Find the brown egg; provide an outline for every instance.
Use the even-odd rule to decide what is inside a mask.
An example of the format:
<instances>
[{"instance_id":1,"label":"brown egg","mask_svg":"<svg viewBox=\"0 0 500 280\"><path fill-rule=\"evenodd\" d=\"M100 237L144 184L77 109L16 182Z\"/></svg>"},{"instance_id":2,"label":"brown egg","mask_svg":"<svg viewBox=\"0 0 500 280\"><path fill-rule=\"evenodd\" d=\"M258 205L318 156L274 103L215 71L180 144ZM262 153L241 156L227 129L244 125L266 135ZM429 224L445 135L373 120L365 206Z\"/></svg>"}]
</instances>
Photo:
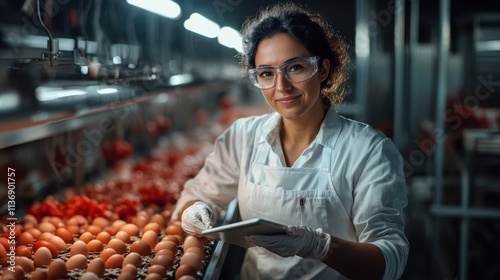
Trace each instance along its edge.
<instances>
[{"instance_id":1,"label":"brown egg","mask_svg":"<svg viewBox=\"0 0 500 280\"><path fill-rule=\"evenodd\" d=\"M185 233L181 226L176 224L172 224L168 226L167 226L165 230L165 233L169 235L177 235L184 236L185 234Z\"/></svg>"},{"instance_id":2,"label":"brown egg","mask_svg":"<svg viewBox=\"0 0 500 280\"><path fill-rule=\"evenodd\" d=\"M66 227L69 232L74 235L82 233L83 231L78 225L74 224L72 225L67 225L67 227Z\"/></svg>"},{"instance_id":3,"label":"brown egg","mask_svg":"<svg viewBox=\"0 0 500 280\"><path fill-rule=\"evenodd\" d=\"M109 220L103 217L97 217L92 221L92 225L96 225L104 229L110 225L110 224Z\"/></svg>"},{"instance_id":4,"label":"brown egg","mask_svg":"<svg viewBox=\"0 0 500 280\"><path fill-rule=\"evenodd\" d=\"M95 239L101 241L102 244L107 244L111 239L111 237L109 233L107 232L101 232L97 234Z\"/></svg>"},{"instance_id":5,"label":"brown egg","mask_svg":"<svg viewBox=\"0 0 500 280\"><path fill-rule=\"evenodd\" d=\"M17 241L17 245L33 245L34 241L34 238L32 234L28 232L23 232L19 237Z\"/></svg>"},{"instance_id":6,"label":"brown egg","mask_svg":"<svg viewBox=\"0 0 500 280\"><path fill-rule=\"evenodd\" d=\"M22 219L24 223L30 222L36 224L34 225L38 225L38 221L34 215L30 214L25 214Z\"/></svg>"},{"instance_id":7,"label":"brown egg","mask_svg":"<svg viewBox=\"0 0 500 280\"><path fill-rule=\"evenodd\" d=\"M38 240L39 236L42 234L40 230L36 228L30 228L25 231L28 232L32 235L35 240Z\"/></svg>"},{"instance_id":8,"label":"brown egg","mask_svg":"<svg viewBox=\"0 0 500 280\"><path fill-rule=\"evenodd\" d=\"M204 249L204 245L200 238L193 236L189 235L191 236L187 236L183 244L185 250L186 249L192 247L197 247L201 249Z\"/></svg>"},{"instance_id":9,"label":"brown egg","mask_svg":"<svg viewBox=\"0 0 500 280\"><path fill-rule=\"evenodd\" d=\"M200 258L201 260L205 260L206 256L204 251L201 249L197 247L191 247L189 248L188 248L183 252L187 253L189 252L197 254Z\"/></svg>"},{"instance_id":10,"label":"brown egg","mask_svg":"<svg viewBox=\"0 0 500 280\"><path fill-rule=\"evenodd\" d=\"M159 238L157 233L151 230L149 230L145 232L144 233L141 238L141 239L149 244L151 248L154 248L159 242Z\"/></svg>"},{"instance_id":11,"label":"brown egg","mask_svg":"<svg viewBox=\"0 0 500 280\"><path fill-rule=\"evenodd\" d=\"M92 272L86 272L78 279L81 280L99 280L102 278L100 277L94 273Z\"/></svg>"},{"instance_id":12,"label":"brown egg","mask_svg":"<svg viewBox=\"0 0 500 280\"><path fill-rule=\"evenodd\" d=\"M105 262L100 258L96 258L89 262L86 272L92 272L94 273L102 279L105 273Z\"/></svg>"},{"instance_id":13,"label":"brown egg","mask_svg":"<svg viewBox=\"0 0 500 280\"><path fill-rule=\"evenodd\" d=\"M181 244L179 243L179 239L173 235L168 235L164 236L161 240L162 241L171 241L175 243L177 244L175 245L177 245Z\"/></svg>"},{"instance_id":14,"label":"brown egg","mask_svg":"<svg viewBox=\"0 0 500 280\"><path fill-rule=\"evenodd\" d=\"M162 228L166 226L166 224L165 220L163 216L159 214L155 214L151 217L150 221L154 223L157 223L161 228L162 226Z\"/></svg>"},{"instance_id":15,"label":"brown egg","mask_svg":"<svg viewBox=\"0 0 500 280\"><path fill-rule=\"evenodd\" d=\"M7 253L3 245L0 244L0 259L7 257ZM20 255L17 252L17 247L16 250L16 255ZM29 249L27 246L23 245L20 246L23 246ZM31 254L30 255L31 257Z\"/></svg>"},{"instance_id":16,"label":"brown egg","mask_svg":"<svg viewBox=\"0 0 500 280\"><path fill-rule=\"evenodd\" d=\"M128 265L124 265L121 270L121 274L123 273L125 275L130 275L134 277L138 276L137 275L137 267L132 264L126 264Z\"/></svg>"},{"instance_id":17,"label":"brown egg","mask_svg":"<svg viewBox=\"0 0 500 280\"><path fill-rule=\"evenodd\" d=\"M130 243L131 240L129 234L127 232L123 231L118 231L115 236L115 238L122 240L125 243Z\"/></svg>"},{"instance_id":18,"label":"brown egg","mask_svg":"<svg viewBox=\"0 0 500 280\"><path fill-rule=\"evenodd\" d=\"M153 223L149 223L144 226L142 232L144 233L150 230L154 232L158 235L162 234L161 233L161 228L159 224L154 222Z\"/></svg>"},{"instance_id":19,"label":"brown egg","mask_svg":"<svg viewBox=\"0 0 500 280\"><path fill-rule=\"evenodd\" d=\"M168 241L164 241L160 242L155 246L154 251L156 252L162 249L168 249L173 252L177 252L177 246L174 242Z\"/></svg>"},{"instance_id":20,"label":"brown egg","mask_svg":"<svg viewBox=\"0 0 500 280\"><path fill-rule=\"evenodd\" d=\"M130 250L131 252L135 252L141 255L142 256L146 256L150 254L151 252L151 247L147 242L140 240L136 240L138 241L134 241L130 246Z\"/></svg>"},{"instance_id":21,"label":"brown egg","mask_svg":"<svg viewBox=\"0 0 500 280\"><path fill-rule=\"evenodd\" d=\"M150 265L160 265L164 267L168 270L172 269L174 264L174 259L171 258L167 255L156 255L151 261Z\"/></svg>"},{"instance_id":22,"label":"brown egg","mask_svg":"<svg viewBox=\"0 0 500 280\"><path fill-rule=\"evenodd\" d=\"M10 266L9 261L10 261L10 257L7 256L0 259L0 266L2 267L6 267Z\"/></svg>"},{"instance_id":23,"label":"brown egg","mask_svg":"<svg viewBox=\"0 0 500 280\"><path fill-rule=\"evenodd\" d=\"M62 227L56 228L55 235L60 237L65 243L70 243L71 245L74 241L74 238L72 233L67 229Z\"/></svg>"},{"instance_id":24,"label":"brown egg","mask_svg":"<svg viewBox=\"0 0 500 280\"><path fill-rule=\"evenodd\" d=\"M31 259L32 255L32 251L31 251L30 247L29 247L25 245L20 245L15 248L15 255L17 256L21 256ZM5 253L0 253L0 257L5 257L6 255L5 251L2 251ZM0 251L5 249L3 247L3 246L0 246Z\"/></svg>"},{"instance_id":25,"label":"brown egg","mask_svg":"<svg viewBox=\"0 0 500 280\"><path fill-rule=\"evenodd\" d=\"M107 245L108 248L111 248L115 250L118 254L122 254L126 253L127 249L127 247L125 243L121 240L116 238L115 239L111 239Z\"/></svg>"},{"instance_id":26,"label":"brown egg","mask_svg":"<svg viewBox=\"0 0 500 280\"><path fill-rule=\"evenodd\" d=\"M43 233L45 232L54 233L56 229L56 226L49 222L43 222L39 224L38 229Z\"/></svg>"},{"instance_id":27,"label":"brown egg","mask_svg":"<svg viewBox=\"0 0 500 280\"><path fill-rule=\"evenodd\" d=\"M89 252L101 252L104 248L104 246L101 241L97 240L91 240L91 241L87 243L87 247Z\"/></svg>"},{"instance_id":28,"label":"brown egg","mask_svg":"<svg viewBox=\"0 0 500 280\"><path fill-rule=\"evenodd\" d=\"M187 265L183 264L185 265L180 265L175 271L175 279L179 279L181 277L185 275L189 275L195 277L197 277L197 270L193 267L189 265Z\"/></svg>"},{"instance_id":29,"label":"brown egg","mask_svg":"<svg viewBox=\"0 0 500 280\"><path fill-rule=\"evenodd\" d=\"M107 259L111 256L115 254L117 254L117 253L114 249L110 248L107 248L105 249L101 252L100 257L105 263Z\"/></svg>"},{"instance_id":30,"label":"brown egg","mask_svg":"<svg viewBox=\"0 0 500 280\"><path fill-rule=\"evenodd\" d=\"M140 230L138 226L134 224L129 223L129 224L124 225L121 227L120 227L119 231L124 231L130 236L139 236Z\"/></svg>"},{"instance_id":31,"label":"brown egg","mask_svg":"<svg viewBox=\"0 0 500 280\"><path fill-rule=\"evenodd\" d=\"M8 238L2 236L1 238L0 236L0 243L4 248L6 251L10 251L11 244L9 243L9 239L6 239Z\"/></svg>"},{"instance_id":32,"label":"brown egg","mask_svg":"<svg viewBox=\"0 0 500 280\"><path fill-rule=\"evenodd\" d=\"M55 259L50 265L48 269L48 278L51 279L66 279L67 277L68 270L66 265L64 261L60 259Z\"/></svg>"},{"instance_id":33,"label":"brown egg","mask_svg":"<svg viewBox=\"0 0 500 280\"><path fill-rule=\"evenodd\" d=\"M52 255L50 250L46 247L41 247L35 252L34 257L34 266L36 267L40 267L44 265L50 265L50 264L52 261Z\"/></svg>"},{"instance_id":34,"label":"brown egg","mask_svg":"<svg viewBox=\"0 0 500 280\"><path fill-rule=\"evenodd\" d=\"M38 225L31 222L25 222L23 225L23 230L26 231L27 231L27 229L33 228L37 228L38 226Z\"/></svg>"},{"instance_id":35,"label":"brown egg","mask_svg":"<svg viewBox=\"0 0 500 280\"><path fill-rule=\"evenodd\" d=\"M68 270L71 270L76 268L83 269L87 268L88 263L87 262L87 257L83 255L79 254L76 254L69 258L66 263L66 266Z\"/></svg>"},{"instance_id":36,"label":"brown egg","mask_svg":"<svg viewBox=\"0 0 500 280\"><path fill-rule=\"evenodd\" d=\"M135 252L130 252L124 259L122 265L124 266L128 264L131 264L135 266L136 267L141 267L142 265L142 256Z\"/></svg>"},{"instance_id":37,"label":"brown egg","mask_svg":"<svg viewBox=\"0 0 500 280\"><path fill-rule=\"evenodd\" d=\"M43 240L47 241L51 239L50 238L55 234L48 232L44 232L40 234L37 239L39 242L39 240Z\"/></svg>"},{"instance_id":38,"label":"brown egg","mask_svg":"<svg viewBox=\"0 0 500 280\"><path fill-rule=\"evenodd\" d=\"M33 261L32 261L26 257L16 257L15 260L16 265L20 265L26 273L29 273L34 271L35 269Z\"/></svg>"},{"instance_id":39,"label":"brown egg","mask_svg":"<svg viewBox=\"0 0 500 280\"><path fill-rule=\"evenodd\" d=\"M196 280L197 278L191 275L184 275L179 278L175 280Z\"/></svg>"},{"instance_id":40,"label":"brown egg","mask_svg":"<svg viewBox=\"0 0 500 280\"><path fill-rule=\"evenodd\" d=\"M117 254L110 256L105 262L105 267L106 269L113 268L118 268L122 267L122 265L124 258L123 256L119 254Z\"/></svg>"},{"instance_id":41,"label":"brown egg","mask_svg":"<svg viewBox=\"0 0 500 280\"><path fill-rule=\"evenodd\" d=\"M164 219L165 221L169 221L171 218L172 211L168 210L165 210L160 213L160 214Z\"/></svg>"},{"instance_id":42,"label":"brown egg","mask_svg":"<svg viewBox=\"0 0 500 280\"><path fill-rule=\"evenodd\" d=\"M56 235L54 235L48 240L55 245L59 252L64 251L67 249L66 244L63 239Z\"/></svg>"},{"instance_id":43,"label":"brown egg","mask_svg":"<svg viewBox=\"0 0 500 280\"><path fill-rule=\"evenodd\" d=\"M36 270L32 273L31 280L48 280L48 271L46 269L40 268L36 268Z\"/></svg>"},{"instance_id":44,"label":"brown egg","mask_svg":"<svg viewBox=\"0 0 500 280\"><path fill-rule=\"evenodd\" d=\"M20 265L15 265L17 266L14 266L13 270L8 269L3 271L2 279L5 280L23 280L25 275L25 271L23 269Z\"/></svg>"},{"instance_id":45,"label":"brown egg","mask_svg":"<svg viewBox=\"0 0 500 280\"><path fill-rule=\"evenodd\" d=\"M89 225L86 229L86 231L92 233L93 235L97 235L98 233L102 232L103 229L100 226L96 225Z\"/></svg>"},{"instance_id":46,"label":"brown egg","mask_svg":"<svg viewBox=\"0 0 500 280\"><path fill-rule=\"evenodd\" d=\"M160 274L156 273L149 273L151 274L147 274L145 279L143 280L162 280L162 276Z\"/></svg>"},{"instance_id":47,"label":"brown egg","mask_svg":"<svg viewBox=\"0 0 500 280\"><path fill-rule=\"evenodd\" d=\"M184 239L184 235L180 235L176 234L177 235L172 235L178 239L179 244L183 243Z\"/></svg>"},{"instance_id":48,"label":"brown egg","mask_svg":"<svg viewBox=\"0 0 500 280\"><path fill-rule=\"evenodd\" d=\"M203 262L202 260L197 254L189 252L187 252L183 254L180 260L180 264L182 265L185 264L190 265L197 269L197 270L201 270L203 267Z\"/></svg>"},{"instance_id":49,"label":"brown egg","mask_svg":"<svg viewBox=\"0 0 500 280\"><path fill-rule=\"evenodd\" d=\"M162 249L155 253L155 256L160 255L166 255L172 258L172 259L176 259L176 253L178 252L173 252L168 249Z\"/></svg>"},{"instance_id":50,"label":"brown egg","mask_svg":"<svg viewBox=\"0 0 500 280\"><path fill-rule=\"evenodd\" d=\"M126 224L128 224L125 221L121 220L116 220L112 223L111 228L112 229L117 230L114 232L118 232L120 228Z\"/></svg>"},{"instance_id":51,"label":"brown egg","mask_svg":"<svg viewBox=\"0 0 500 280\"><path fill-rule=\"evenodd\" d=\"M50 217L48 221L57 227L57 225L63 223L63 220L60 218L55 216L51 216L53 217Z\"/></svg>"},{"instance_id":52,"label":"brown egg","mask_svg":"<svg viewBox=\"0 0 500 280\"><path fill-rule=\"evenodd\" d=\"M137 216L135 217L134 218L133 223L139 227L140 228L144 227L148 222L148 218L144 216Z\"/></svg>"},{"instance_id":53,"label":"brown egg","mask_svg":"<svg viewBox=\"0 0 500 280\"><path fill-rule=\"evenodd\" d=\"M85 229L88 225L88 220L84 217L81 215L75 215L66 221L67 225L70 226L76 225L77 226L81 229Z\"/></svg>"},{"instance_id":54,"label":"brown egg","mask_svg":"<svg viewBox=\"0 0 500 280\"><path fill-rule=\"evenodd\" d=\"M157 265L155 264L150 266L147 271L147 274L156 273L160 275L161 277L165 277L167 271L165 267L161 265Z\"/></svg>"},{"instance_id":55,"label":"brown egg","mask_svg":"<svg viewBox=\"0 0 500 280\"><path fill-rule=\"evenodd\" d=\"M52 258L54 258L58 256L58 252L57 248L52 242L45 240L37 240L33 245L32 249L36 254L36 252L39 248L44 247L48 249L51 253Z\"/></svg>"},{"instance_id":56,"label":"brown egg","mask_svg":"<svg viewBox=\"0 0 500 280\"><path fill-rule=\"evenodd\" d=\"M89 232L85 232L80 235L79 240L83 241L83 242L87 243L94 239L94 234Z\"/></svg>"},{"instance_id":57,"label":"brown egg","mask_svg":"<svg viewBox=\"0 0 500 280\"><path fill-rule=\"evenodd\" d=\"M90 256L89 255L89 250L86 243L81 240L77 240L71 245L70 250L70 256L74 256L75 255L80 254L86 257Z\"/></svg>"}]
</instances>

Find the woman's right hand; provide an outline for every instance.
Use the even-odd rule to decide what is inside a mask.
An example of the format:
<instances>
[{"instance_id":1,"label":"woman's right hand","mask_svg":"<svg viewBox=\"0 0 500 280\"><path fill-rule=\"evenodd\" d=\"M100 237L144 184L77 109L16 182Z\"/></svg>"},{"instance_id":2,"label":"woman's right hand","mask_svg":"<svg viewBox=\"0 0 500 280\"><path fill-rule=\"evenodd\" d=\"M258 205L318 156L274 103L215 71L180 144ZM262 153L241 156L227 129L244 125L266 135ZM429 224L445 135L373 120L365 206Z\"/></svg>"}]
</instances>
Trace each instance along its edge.
<instances>
[{"instance_id":1,"label":"woman's right hand","mask_svg":"<svg viewBox=\"0 0 500 280\"><path fill-rule=\"evenodd\" d=\"M213 211L210 206L203 202L198 201L184 210L181 217L181 225L184 231L189 234L194 236L201 237L201 232L206 229L212 228L214 223L215 216Z\"/></svg>"}]
</instances>

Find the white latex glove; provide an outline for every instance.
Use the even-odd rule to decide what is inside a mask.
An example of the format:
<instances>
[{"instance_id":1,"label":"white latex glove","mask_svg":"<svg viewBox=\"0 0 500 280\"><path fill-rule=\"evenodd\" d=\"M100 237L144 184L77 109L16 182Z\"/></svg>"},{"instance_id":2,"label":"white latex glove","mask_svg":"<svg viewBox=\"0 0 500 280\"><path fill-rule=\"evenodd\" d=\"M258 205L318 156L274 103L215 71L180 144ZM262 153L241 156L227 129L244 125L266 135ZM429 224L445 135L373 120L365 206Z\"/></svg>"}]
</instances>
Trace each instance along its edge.
<instances>
[{"instance_id":1,"label":"white latex glove","mask_svg":"<svg viewBox=\"0 0 500 280\"><path fill-rule=\"evenodd\" d=\"M203 202L197 202L185 209L181 217L181 225L184 231L189 234L194 236L201 237L201 232L206 229L212 228L214 223L215 216L213 211L210 206Z\"/></svg>"},{"instance_id":2,"label":"white latex glove","mask_svg":"<svg viewBox=\"0 0 500 280\"><path fill-rule=\"evenodd\" d=\"M323 232L321 228L316 230L303 226L287 226L286 230L286 234L272 235L249 235L246 239L258 246L263 247L272 252L283 257L288 257L297 255L305 258L318 259L322 259L328 254L330 243L330 235Z\"/></svg>"}]
</instances>

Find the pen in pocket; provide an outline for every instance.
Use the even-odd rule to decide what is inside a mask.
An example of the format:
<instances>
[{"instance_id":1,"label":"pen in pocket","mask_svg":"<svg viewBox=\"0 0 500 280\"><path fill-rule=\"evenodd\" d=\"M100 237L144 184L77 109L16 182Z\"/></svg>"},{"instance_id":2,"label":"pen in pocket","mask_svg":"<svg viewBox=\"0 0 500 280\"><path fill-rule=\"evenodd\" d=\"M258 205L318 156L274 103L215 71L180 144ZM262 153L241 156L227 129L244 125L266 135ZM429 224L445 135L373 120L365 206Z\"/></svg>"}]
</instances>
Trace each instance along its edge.
<instances>
[{"instance_id":1,"label":"pen in pocket","mask_svg":"<svg viewBox=\"0 0 500 280\"><path fill-rule=\"evenodd\" d=\"M299 199L300 213L300 224L302 227L303 223L303 214L304 208L305 198L301 198Z\"/></svg>"}]
</instances>

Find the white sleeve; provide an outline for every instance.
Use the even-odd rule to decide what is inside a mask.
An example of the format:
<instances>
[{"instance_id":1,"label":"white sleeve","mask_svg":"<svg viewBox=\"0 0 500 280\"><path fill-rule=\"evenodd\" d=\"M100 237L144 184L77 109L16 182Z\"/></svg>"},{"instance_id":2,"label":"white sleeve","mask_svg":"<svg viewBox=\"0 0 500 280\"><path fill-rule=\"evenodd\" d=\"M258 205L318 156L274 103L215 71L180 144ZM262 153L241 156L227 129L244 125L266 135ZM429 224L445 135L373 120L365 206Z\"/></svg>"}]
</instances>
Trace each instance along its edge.
<instances>
[{"instance_id":1,"label":"white sleeve","mask_svg":"<svg viewBox=\"0 0 500 280\"><path fill-rule=\"evenodd\" d=\"M195 200L203 201L211 206L215 212L217 217L221 211L228 205L230 201L236 197L239 178L239 153L242 149L238 147L237 134L237 129L235 123L223 133L215 141L212 152L208 155L200 172L193 178L188 180L185 184L172 215L173 220L179 219L179 212L187 202Z\"/></svg>"},{"instance_id":2,"label":"white sleeve","mask_svg":"<svg viewBox=\"0 0 500 280\"><path fill-rule=\"evenodd\" d=\"M404 218L403 211L408 202L406 191L406 186L403 168L403 161L400 153L388 137L372 147L371 153L366 154L363 166L359 166L360 172L354 192L353 221L359 242L368 242L380 247L385 259L385 268L383 279L399 279L404 271L409 251L409 243L404 233Z\"/></svg>"}]
</instances>

